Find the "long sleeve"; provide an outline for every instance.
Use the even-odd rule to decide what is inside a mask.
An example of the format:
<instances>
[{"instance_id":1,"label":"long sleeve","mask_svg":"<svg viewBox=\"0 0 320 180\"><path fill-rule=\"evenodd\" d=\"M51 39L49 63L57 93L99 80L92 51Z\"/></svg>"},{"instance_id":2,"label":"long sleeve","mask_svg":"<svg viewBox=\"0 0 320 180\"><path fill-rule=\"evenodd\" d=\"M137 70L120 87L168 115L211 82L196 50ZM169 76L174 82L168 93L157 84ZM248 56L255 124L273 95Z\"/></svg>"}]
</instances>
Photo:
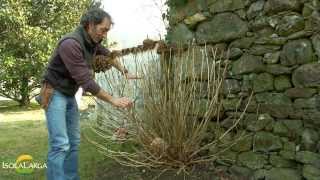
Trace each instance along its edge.
<instances>
[{"instance_id":1,"label":"long sleeve","mask_svg":"<svg viewBox=\"0 0 320 180\"><path fill-rule=\"evenodd\" d=\"M100 44L98 44L97 47L96 55L100 55L107 56L110 54L110 51L102 45Z\"/></svg>"},{"instance_id":2,"label":"long sleeve","mask_svg":"<svg viewBox=\"0 0 320 180\"><path fill-rule=\"evenodd\" d=\"M76 81L76 83L84 89L84 91L87 91L94 95L98 93L101 89L99 85L93 80L92 75L86 62L83 56L82 50L80 45L76 40L72 39L65 39L60 45L58 51L58 53L70 74L72 78Z\"/></svg>"}]
</instances>

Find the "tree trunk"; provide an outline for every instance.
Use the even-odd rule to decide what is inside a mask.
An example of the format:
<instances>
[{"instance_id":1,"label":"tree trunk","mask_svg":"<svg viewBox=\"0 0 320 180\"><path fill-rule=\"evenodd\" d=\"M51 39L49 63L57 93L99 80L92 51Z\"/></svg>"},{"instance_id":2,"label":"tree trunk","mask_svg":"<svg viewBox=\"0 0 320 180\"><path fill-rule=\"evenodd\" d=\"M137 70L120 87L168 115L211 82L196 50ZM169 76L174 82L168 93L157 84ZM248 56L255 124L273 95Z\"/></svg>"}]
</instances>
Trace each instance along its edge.
<instances>
[{"instance_id":1,"label":"tree trunk","mask_svg":"<svg viewBox=\"0 0 320 180\"><path fill-rule=\"evenodd\" d=\"M24 77L22 79L20 91L21 98L19 102L19 105L22 106L29 106L30 104L30 90L28 84L28 78Z\"/></svg>"},{"instance_id":2,"label":"tree trunk","mask_svg":"<svg viewBox=\"0 0 320 180\"><path fill-rule=\"evenodd\" d=\"M23 96L19 102L19 104L20 106L24 106L25 107L30 105L30 99L28 94L27 96Z\"/></svg>"}]
</instances>

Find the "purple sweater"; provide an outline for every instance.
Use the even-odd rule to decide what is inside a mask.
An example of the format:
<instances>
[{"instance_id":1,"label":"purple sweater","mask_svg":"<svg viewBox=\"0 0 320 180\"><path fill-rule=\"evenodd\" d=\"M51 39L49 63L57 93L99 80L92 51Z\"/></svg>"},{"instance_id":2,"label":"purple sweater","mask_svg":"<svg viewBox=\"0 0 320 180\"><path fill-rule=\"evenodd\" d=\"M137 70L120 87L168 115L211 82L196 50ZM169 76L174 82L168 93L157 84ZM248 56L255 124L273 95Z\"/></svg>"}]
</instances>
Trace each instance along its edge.
<instances>
[{"instance_id":1,"label":"purple sweater","mask_svg":"<svg viewBox=\"0 0 320 180\"><path fill-rule=\"evenodd\" d=\"M45 76L45 80L47 81L56 89L67 95L73 96L80 85L85 91L89 92L95 96L99 91L100 87L93 79L93 71L91 71L84 58L80 44L75 40L70 38L70 39L63 40L55 51L53 56L50 62ZM94 50L94 55L108 55L109 50L98 44ZM62 84L74 84L71 91L70 88L64 88ZM67 83L59 83L59 82L67 81Z\"/></svg>"}]
</instances>

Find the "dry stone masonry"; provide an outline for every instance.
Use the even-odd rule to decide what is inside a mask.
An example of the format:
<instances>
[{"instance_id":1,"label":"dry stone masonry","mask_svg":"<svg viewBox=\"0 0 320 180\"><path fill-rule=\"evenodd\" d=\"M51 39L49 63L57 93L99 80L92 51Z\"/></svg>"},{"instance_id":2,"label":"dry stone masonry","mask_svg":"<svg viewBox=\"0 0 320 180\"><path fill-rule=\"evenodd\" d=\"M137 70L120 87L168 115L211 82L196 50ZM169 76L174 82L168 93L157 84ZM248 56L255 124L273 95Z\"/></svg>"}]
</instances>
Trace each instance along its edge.
<instances>
[{"instance_id":1,"label":"dry stone masonry","mask_svg":"<svg viewBox=\"0 0 320 180\"><path fill-rule=\"evenodd\" d=\"M226 116L222 124L226 128L232 126L232 121L228 116L235 115L234 111L240 99L246 101L245 95L253 92L254 96L247 111L246 116L240 124L246 136L233 147L224 153L225 159L219 163L234 174L255 179L282 180L320 180L320 65L320 0L168 0L169 7L168 16L170 26L168 30L167 39L169 43L182 43L197 42L195 44L216 47L229 52L230 67L224 87L226 98L223 104ZM210 125L215 127L215 121Z\"/></svg>"}]
</instances>

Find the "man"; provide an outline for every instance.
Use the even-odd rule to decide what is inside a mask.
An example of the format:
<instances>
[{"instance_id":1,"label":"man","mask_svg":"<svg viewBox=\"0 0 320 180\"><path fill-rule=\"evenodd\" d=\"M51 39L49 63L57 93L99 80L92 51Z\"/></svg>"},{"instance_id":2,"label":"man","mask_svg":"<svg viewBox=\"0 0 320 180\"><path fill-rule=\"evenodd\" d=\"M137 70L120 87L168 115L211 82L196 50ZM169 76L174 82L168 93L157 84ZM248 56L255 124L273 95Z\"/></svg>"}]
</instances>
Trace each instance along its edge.
<instances>
[{"instance_id":1,"label":"man","mask_svg":"<svg viewBox=\"0 0 320 180\"><path fill-rule=\"evenodd\" d=\"M51 58L44 77L44 84L41 91L41 105L45 110L48 132L49 147L47 163L47 180L79 180L78 169L78 149L80 142L80 137L79 114L77 104L74 95L80 86L86 91L103 100L110 103L116 107L123 108L127 108L132 105L132 101L125 97L117 98L104 91L93 79L92 60L95 55L108 55L109 51L103 47L100 43L105 38L113 23L109 14L100 9L91 9L81 17L80 26L73 32L65 35L59 42ZM117 61L114 65L119 71L129 79L137 78L135 76L128 74L127 70Z\"/></svg>"}]
</instances>

